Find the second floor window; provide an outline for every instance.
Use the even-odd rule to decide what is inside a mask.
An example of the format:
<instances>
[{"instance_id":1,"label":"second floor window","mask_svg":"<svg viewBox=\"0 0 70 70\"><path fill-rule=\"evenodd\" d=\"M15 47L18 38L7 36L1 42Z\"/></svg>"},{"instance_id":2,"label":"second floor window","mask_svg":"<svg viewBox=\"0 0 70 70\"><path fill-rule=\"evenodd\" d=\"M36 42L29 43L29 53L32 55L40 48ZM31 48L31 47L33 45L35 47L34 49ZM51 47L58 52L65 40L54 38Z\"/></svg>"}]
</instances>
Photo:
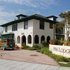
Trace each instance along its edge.
<instances>
[{"instance_id":1,"label":"second floor window","mask_svg":"<svg viewBox=\"0 0 70 70\"><path fill-rule=\"evenodd\" d=\"M17 24L18 23L12 25L12 31L16 31L17 29Z\"/></svg>"},{"instance_id":2,"label":"second floor window","mask_svg":"<svg viewBox=\"0 0 70 70\"><path fill-rule=\"evenodd\" d=\"M28 29L28 21L25 21L24 24L24 29Z\"/></svg>"},{"instance_id":3,"label":"second floor window","mask_svg":"<svg viewBox=\"0 0 70 70\"><path fill-rule=\"evenodd\" d=\"M5 28L5 32L7 32L7 25Z\"/></svg>"},{"instance_id":4,"label":"second floor window","mask_svg":"<svg viewBox=\"0 0 70 70\"><path fill-rule=\"evenodd\" d=\"M40 29L43 29L44 31L44 21L40 20Z\"/></svg>"},{"instance_id":5,"label":"second floor window","mask_svg":"<svg viewBox=\"0 0 70 70\"><path fill-rule=\"evenodd\" d=\"M53 28L53 23L50 23L49 26L52 30Z\"/></svg>"}]
</instances>

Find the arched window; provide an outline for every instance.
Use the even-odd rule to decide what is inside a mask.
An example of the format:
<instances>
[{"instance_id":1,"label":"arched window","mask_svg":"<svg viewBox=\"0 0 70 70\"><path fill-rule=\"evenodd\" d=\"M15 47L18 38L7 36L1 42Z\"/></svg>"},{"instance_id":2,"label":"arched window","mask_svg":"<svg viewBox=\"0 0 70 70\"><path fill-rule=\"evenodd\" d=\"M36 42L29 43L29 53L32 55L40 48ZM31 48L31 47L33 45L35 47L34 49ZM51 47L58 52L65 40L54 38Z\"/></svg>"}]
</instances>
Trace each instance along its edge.
<instances>
[{"instance_id":1,"label":"arched window","mask_svg":"<svg viewBox=\"0 0 70 70\"><path fill-rule=\"evenodd\" d=\"M47 43L50 43L50 36L47 36Z\"/></svg>"},{"instance_id":2,"label":"arched window","mask_svg":"<svg viewBox=\"0 0 70 70\"><path fill-rule=\"evenodd\" d=\"M18 36L17 39L17 43L20 43L20 36Z\"/></svg>"},{"instance_id":3,"label":"arched window","mask_svg":"<svg viewBox=\"0 0 70 70\"><path fill-rule=\"evenodd\" d=\"M34 39L34 43L37 44L39 43L39 36L37 35L35 35Z\"/></svg>"},{"instance_id":4,"label":"arched window","mask_svg":"<svg viewBox=\"0 0 70 70\"><path fill-rule=\"evenodd\" d=\"M29 35L28 38L28 43L30 44L32 41L31 35Z\"/></svg>"},{"instance_id":5,"label":"arched window","mask_svg":"<svg viewBox=\"0 0 70 70\"><path fill-rule=\"evenodd\" d=\"M45 37L43 36L41 36L41 43L45 41Z\"/></svg>"}]
</instances>

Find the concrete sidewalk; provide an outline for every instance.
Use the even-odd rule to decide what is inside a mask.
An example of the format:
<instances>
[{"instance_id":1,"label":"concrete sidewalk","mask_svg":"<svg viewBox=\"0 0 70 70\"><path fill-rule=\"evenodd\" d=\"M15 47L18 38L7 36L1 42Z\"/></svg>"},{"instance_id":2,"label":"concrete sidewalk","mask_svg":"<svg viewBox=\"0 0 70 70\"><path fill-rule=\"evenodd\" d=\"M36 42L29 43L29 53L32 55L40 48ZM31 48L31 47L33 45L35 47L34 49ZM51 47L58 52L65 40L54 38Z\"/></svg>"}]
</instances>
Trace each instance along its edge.
<instances>
[{"instance_id":1,"label":"concrete sidewalk","mask_svg":"<svg viewBox=\"0 0 70 70\"><path fill-rule=\"evenodd\" d=\"M7 60L0 59L0 70L70 70L70 68L68 67L66 67L54 66L41 64L33 63L21 62L17 61Z\"/></svg>"}]
</instances>

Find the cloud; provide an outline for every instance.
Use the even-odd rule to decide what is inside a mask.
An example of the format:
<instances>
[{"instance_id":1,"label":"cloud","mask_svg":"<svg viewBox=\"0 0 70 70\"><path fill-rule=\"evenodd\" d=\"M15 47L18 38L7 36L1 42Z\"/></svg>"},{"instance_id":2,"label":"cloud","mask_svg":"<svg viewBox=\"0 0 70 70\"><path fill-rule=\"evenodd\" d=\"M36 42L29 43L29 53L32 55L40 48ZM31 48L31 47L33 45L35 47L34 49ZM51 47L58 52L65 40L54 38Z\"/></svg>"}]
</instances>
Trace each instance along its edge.
<instances>
[{"instance_id":1,"label":"cloud","mask_svg":"<svg viewBox=\"0 0 70 70\"><path fill-rule=\"evenodd\" d=\"M19 7L19 9L15 9L14 11L7 11L11 9L9 9L6 11L5 7L0 5L0 22L1 24L5 22L7 22L13 19L14 19L14 17L18 14L23 13L21 14L25 14L34 13L32 14L37 13L41 13L40 10L40 9L44 9L45 8L46 10L47 6L49 6L55 3L54 1L56 0L0 0L0 3L3 2L1 3L5 2L5 4L8 3L12 3L13 6L13 3L16 4L24 6L23 5L34 7L30 9L21 9L21 11ZM35 10L33 9L36 8ZM12 8L12 10L13 10L13 9Z\"/></svg>"},{"instance_id":2,"label":"cloud","mask_svg":"<svg viewBox=\"0 0 70 70\"><path fill-rule=\"evenodd\" d=\"M0 0L1 2L14 3L16 4L29 6L35 7L37 6L33 4L33 0Z\"/></svg>"},{"instance_id":3,"label":"cloud","mask_svg":"<svg viewBox=\"0 0 70 70\"><path fill-rule=\"evenodd\" d=\"M46 7L51 5L55 3L55 0L0 0L2 2L13 3L21 5L29 6L37 8L35 7Z\"/></svg>"},{"instance_id":4,"label":"cloud","mask_svg":"<svg viewBox=\"0 0 70 70\"><path fill-rule=\"evenodd\" d=\"M7 22L11 21L16 19L16 15L17 15L23 12L25 15L26 11L22 10L20 10L16 11L18 12L14 11L6 11L6 9L2 6L0 6L0 25Z\"/></svg>"}]
</instances>

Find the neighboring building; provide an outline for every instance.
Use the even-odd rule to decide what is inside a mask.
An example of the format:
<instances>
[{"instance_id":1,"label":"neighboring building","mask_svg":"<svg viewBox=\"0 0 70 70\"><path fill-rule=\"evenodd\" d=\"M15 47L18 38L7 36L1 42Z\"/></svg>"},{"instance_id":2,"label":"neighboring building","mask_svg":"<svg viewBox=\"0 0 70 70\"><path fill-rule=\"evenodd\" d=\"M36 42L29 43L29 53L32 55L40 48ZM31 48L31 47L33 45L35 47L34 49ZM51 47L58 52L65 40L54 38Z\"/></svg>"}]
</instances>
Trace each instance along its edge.
<instances>
[{"instance_id":1,"label":"neighboring building","mask_svg":"<svg viewBox=\"0 0 70 70\"><path fill-rule=\"evenodd\" d=\"M13 35L14 35L15 44L19 46L20 47L24 44L28 45L29 46L33 46L35 44L40 44L45 41L45 42L49 42L50 39L54 39L55 37L55 33L54 26L56 22L56 17L55 16L47 17L46 17L36 14L30 16L19 14L21 15L17 15L17 19L8 23L1 25L4 29L2 36L3 35L10 35L8 36Z\"/></svg>"}]
</instances>

